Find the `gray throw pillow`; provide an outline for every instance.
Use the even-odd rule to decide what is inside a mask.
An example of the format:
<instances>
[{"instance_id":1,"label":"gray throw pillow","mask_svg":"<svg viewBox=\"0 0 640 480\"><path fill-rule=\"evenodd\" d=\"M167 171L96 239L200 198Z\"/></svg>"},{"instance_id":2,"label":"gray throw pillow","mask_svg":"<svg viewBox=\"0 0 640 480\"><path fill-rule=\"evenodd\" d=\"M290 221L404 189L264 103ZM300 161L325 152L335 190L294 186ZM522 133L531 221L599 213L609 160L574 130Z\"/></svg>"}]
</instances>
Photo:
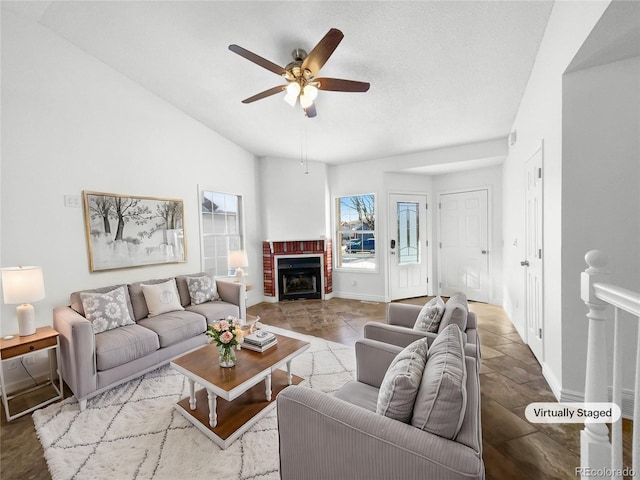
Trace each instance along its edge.
<instances>
[{"instance_id":1,"label":"gray throw pillow","mask_svg":"<svg viewBox=\"0 0 640 480\"><path fill-rule=\"evenodd\" d=\"M411 343L397 355L390 365L384 377L379 390L376 413L407 423L410 421L416 396L421 380L426 361L428 348L427 337Z\"/></svg>"},{"instance_id":2,"label":"gray throw pillow","mask_svg":"<svg viewBox=\"0 0 640 480\"><path fill-rule=\"evenodd\" d=\"M411 424L416 427L442 437L453 440L457 435L461 427L466 411L467 400L466 385L467 374L465 360L463 335L457 325L451 324L438 335L430 347L424 372L415 402Z\"/></svg>"},{"instance_id":3,"label":"gray throw pillow","mask_svg":"<svg viewBox=\"0 0 640 480\"><path fill-rule=\"evenodd\" d=\"M445 305L445 309L439 328L438 332L442 332L449 324L456 324L462 332L466 332L468 311L468 305L466 296L463 292L458 292L449 298Z\"/></svg>"},{"instance_id":4,"label":"gray throw pillow","mask_svg":"<svg viewBox=\"0 0 640 480\"><path fill-rule=\"evenodd\" d=\"M93 330L95 334L116 328L122 326L136 324L131 317L127 303L127 299L128 293L125 286L122 286L105 293L81 292L80 296L85 316L92 324Z\"/></svg>"},{"instance_id":5,"label":"gray throw pillow","mask_svg":"<svg viewBox=\"0 0 640 480\"><path fill-rule=\"evenodd\" d=\"M210 275L204 275L195 277L187 276L186 279L191 300L191 304L196 305L219 299L215 280Z\"/></svg>"},{"instance_id":6,"label":"gray throw pillow","mask_svg":"<svg viewBox=\"0 0 640 480\"><path fill-rule=\"evenodd\" d=\"M437 297L432 299L423 306L418 316L414 325L415 330L437 333L439 328L439 326L445 310L445 304L441 297Z\"/></svg>"}]
</instances>

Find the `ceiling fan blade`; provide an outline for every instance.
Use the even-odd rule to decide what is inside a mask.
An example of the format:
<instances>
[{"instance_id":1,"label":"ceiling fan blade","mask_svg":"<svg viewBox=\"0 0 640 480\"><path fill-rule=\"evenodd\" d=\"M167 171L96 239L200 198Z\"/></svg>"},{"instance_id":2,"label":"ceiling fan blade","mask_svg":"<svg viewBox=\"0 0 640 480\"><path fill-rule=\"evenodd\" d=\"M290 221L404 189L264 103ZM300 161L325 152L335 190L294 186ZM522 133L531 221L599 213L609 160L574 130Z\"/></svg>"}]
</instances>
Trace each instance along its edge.
<instances>
[{"instance_id":1,"label":"ceiling fan blade","mask_svg":"<svg viewBox=\"0 0 640 480\"><path fill-rule=\"evenodd\" d=\"M237 45L233 44L227 48L233 52L262 67L277 74L282 76L286 74L286 70L282 67Z\"/></svg>"},{"instance_id":2,"label":"ceiling fan blade","mask_svg":"<svg viewBox=\"0 0 640 480\"><path fill-rule=\"evenodd\" d=\"M367 92L371 85L367 82L363 82L332 78L316 78L312 81L319 82L318 89L328 91L357 92Z\"/></svg>"},{"instance_id":3,"label":"ceiling fan blade","mask_svg":"<svg viewBox=\"0 0 640 480\"><path fill-rule=\"evenodd\" d=\"M318 43L303 61L302 68L310 70L313 76L315 76L335 50L345 35L339 29L332 28Z\"/></svg>"},{"instance_id":4,"label":"ceiling fan blade","mask_svg":"<svg viewBox=\"0 0 640 480\"><path fill-rule=\"evenodd\" d=\"M274 87L257 94L242 101L242 103L248 104L253 102L276 94L281 92L285 90L286 86L282 85L280 86Z\"/></svg>"},{"instance_id":5,"label":"ceiling fan blade","mask_svg":"<svg viewBox=\"0 0 640 480\"><path fill-rule=\"evenodd\" d=\"M305 113L308 118L312 118L316 116L317 114L316 108L314 103L312 103L308 108L304 109Z\"/></svg>"}]
</instances>

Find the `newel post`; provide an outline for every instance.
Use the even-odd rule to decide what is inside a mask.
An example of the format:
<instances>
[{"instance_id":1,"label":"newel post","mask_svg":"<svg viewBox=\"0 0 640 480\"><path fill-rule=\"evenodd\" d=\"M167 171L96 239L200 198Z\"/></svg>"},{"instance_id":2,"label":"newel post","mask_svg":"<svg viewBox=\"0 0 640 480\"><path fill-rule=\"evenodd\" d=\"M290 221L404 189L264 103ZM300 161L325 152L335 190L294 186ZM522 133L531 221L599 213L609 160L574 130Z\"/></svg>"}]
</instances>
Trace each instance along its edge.
<instances>
[{"instance_id":1,"label":"newel post","mask_svg":"<svg viewBox=\"0 0 640 480\"><path fill-rule=\"evenodd\" d=\"M608 382L607 367L608 361L606 343L606 313L607 303L596 298L593 285L606 281L607 277L605 269L608 262L607 254L597 250L591 250L584 256L588 267L581 275L581 298L585 303L589 310L587 314L588 322L588 339L585 388L585 402L608 402ZM609 469L611 465L611 447L606 424L585 423L585 427L581 432L581 468Z\"/></svg>"}]
</instances>

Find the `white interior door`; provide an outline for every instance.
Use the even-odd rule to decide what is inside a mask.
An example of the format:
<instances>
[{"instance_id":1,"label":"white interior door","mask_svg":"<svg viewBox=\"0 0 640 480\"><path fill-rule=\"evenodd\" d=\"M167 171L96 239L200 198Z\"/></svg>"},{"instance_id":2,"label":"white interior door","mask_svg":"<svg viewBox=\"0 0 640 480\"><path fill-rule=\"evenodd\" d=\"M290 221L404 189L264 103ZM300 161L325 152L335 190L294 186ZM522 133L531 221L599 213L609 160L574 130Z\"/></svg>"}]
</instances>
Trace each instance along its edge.
<instances>
[{"instance_id":1,"label":"white interior door","mask_svg":"<svg viewBox=\"0 0 640 480\"><path fill-rule=\"evenodd\" d=\"M488 258L488 192L485 188L479 190L446 194L441 194L439 198L440 237L439 250L439 277L440 295L449 296L459 291L464 292L469 300L488 302L489 297Z\"/></svg>"},{"instance_id":2,"label":"white interior door","mask_svg":"<svg viewBox=\"0 0 640 480\"><path fill-rule=\"evenodd\" d=\"M427 204L427 196L419 195L390 194L389 231L389 256L390 296L392 300L428 295L427 242L427 220L426 216Z\"/></svg>"},{"instance_id":3,"label":"white interior door","mask_svg":"<svg viewBox=\"0 0 640 480\"><path fill-rule=\"evenodd\" d=\"M543 216L543 177L542 173L543 153L542 147L526 162L526 190L525 197L526 201L525 224L525 259L520 263L526 269L525 298L525 311L527 330L527 341L532 351L539 361L543 362L543 264L542 260L543 250L542 242Z\"/></svg>"}]
</instances>

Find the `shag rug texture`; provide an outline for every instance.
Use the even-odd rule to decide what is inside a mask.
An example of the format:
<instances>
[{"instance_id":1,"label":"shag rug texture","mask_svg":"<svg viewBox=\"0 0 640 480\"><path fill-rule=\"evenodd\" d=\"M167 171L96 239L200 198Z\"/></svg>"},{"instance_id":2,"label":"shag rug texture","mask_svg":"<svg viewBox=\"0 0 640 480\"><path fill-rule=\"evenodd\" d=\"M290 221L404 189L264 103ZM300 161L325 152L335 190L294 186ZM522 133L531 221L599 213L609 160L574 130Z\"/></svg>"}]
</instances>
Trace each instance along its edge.
<instances>
[{"instance_id":1,"label":"shag rug texture","mask_svg":"<svg viewBox=\"0 0 640 480\"><path fill-rule=\"evenodd\" d=\"M279 451L276 412L275 408L224 451L183 417L174 407L175 403L188 395L188 383L185 377L167 365L117 387L89 400L86 411L80 412L75 396L34 412L33 417L38 437L43 447L49 471L54 480L71 479L178 479L182 480L211 479L279 479ZM292 361L292 372L306 379L305 386L328 393L334 392L355 375L355 356L353 348L314 337L299 334L274 327L266 327L271 331L303 339L311 343L311 347Z\"/></svg>"}]
</instances>

